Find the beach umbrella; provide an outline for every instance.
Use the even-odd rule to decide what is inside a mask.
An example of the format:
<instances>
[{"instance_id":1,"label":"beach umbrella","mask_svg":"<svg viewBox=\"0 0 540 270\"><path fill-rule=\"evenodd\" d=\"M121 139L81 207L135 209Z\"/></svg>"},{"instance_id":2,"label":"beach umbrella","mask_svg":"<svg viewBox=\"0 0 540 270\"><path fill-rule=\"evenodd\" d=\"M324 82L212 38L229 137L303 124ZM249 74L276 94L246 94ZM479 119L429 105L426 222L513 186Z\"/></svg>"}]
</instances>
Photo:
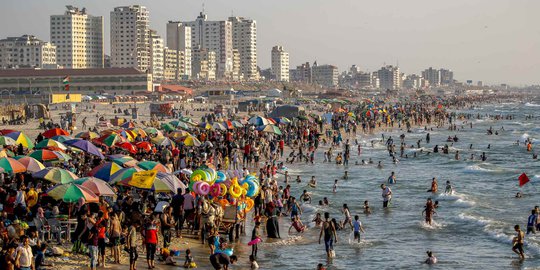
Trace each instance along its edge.
<instances>
[{"instance_id":1,"label":"beach umbrella","mask_svg":"<svg viewBox=\"0 0 540 270\"><path fill-rule=\"evenodd\" d=\"M101 137L100 136L98 133L90 131L86 131L88 132L81 132L75 135L75 138L79 138L83 139L90 140L97 138Z\"/></svg>"},{"instance_id":2,"label":"beach umbrella","mask_svg":"<svg viewBox=\"0 0 540 270\"><path fill-rule=\"evenodd\" d=\"M116 163L112 162L106 162L92 169L88 174L88 176L93 176L100 179L107 181L110 181L112 175L122 169L122 167Z\"/></svg>"},{"instance_id":3,"label":"beach umbrella","mask_svg":"<svg viewBox=\"0 0 540 270\"><path fill-rule=\"evenodd\" d=\"M186 122L183 122L179 120L174 120L168 123L177 128L188 129L190 128Z\"/></svg>"},{"instance_id":4,"label":"beach umbrella","mask_svg":"<svg viewBox=\"0 0 540 270\"><path fill-rule=\"evenodd\" d=\"M209 130L213 129L212 125L206 122L201 122L198 126L201 128L208 130Z\"/></svg>"},{"instance_id":5,"label":"beach umbrella","mask_svg":"<svg viewBox=\"0 0 540 270\"><path fill-rule=\"evenodd\" d=\"M26 167L27 172L33 173L39 171L46 168L45 167L40 161L39 161L34 158L27 156L25 156L17 160Z\"/></svg>"},{"instance_id":6,"label":"beach umbrella","mask_svg":"<svg viewBox=\"0 0 540 270\"><path fill-rule=\"evenodd\" d=\"M110 181L108 183L112 185L116 183L120 182L130 177L136 172L142 171L143 170L137 167L131 167L129 168L122 168L122 169L118 171L110 177Z\"/></svg>"},{"instance_id":7,"label":"beach umbrella","mask_svg":"<svg viewBox=\"0 0 540 270\"><path fill-rule=\"evenodd\" d=\"M169 206L169 203L166 201L159 201L154 209L154 212L157 213L164 213L162 212L166 209L165 208Z\"/></svg>"},{"instance_id":8,"label":"beach umbrella","mask_svg":"<svg viewBox=\"0 0 540 270\"><path fill-rule=\"evenodd\" d=\"M4 158L0 158L0 168L2 168L4 172L10 174L21 173L26 171L26 167L18 161L12 158L8 157L2 157Z\"/></svg>"},{"instance_id":9,"label":"beach umbrella","mask_svg":"<svg viewBox=\"0 0 540 270\"><path fill-rule=\"evenodd\" d=\"M216 130L227 130L227 128L222 124L218 122L214 122L212 125L212 128Z\"/></svg>"},{"instance_id":10,"label":"beach umbrella","mask_svg":"<svg viewBox=\"0 0 540 270\"><path fill-rule=\"evenodd\" d=\"M95 194L89 189L81 185L70 183L68 184L63 184L57 185L48 190L47 190L46 194L52 198L56 200L61 200L65 202L72 203L78 202L82 198L87 202L99 202L99 197Z\"/></svg>"},{"instance_id":11,"label":"beach umbrella","mask_svg":"<svg viewBox=\"0 0 540 270\"><path fill-rule=\"evenodd\" d=\"M187 117L180 117L180 119L179 120L186 123L193 125L197 125L196 124L191 118Z\"/></svg>"},{"instance_id":12,"label":"beach umbrella","mask_svg":"<svg viewBox=\"0 0 540 270\"><path fill-rule=\"evenodd\" d=\"M60 128L53 128L48 130L43 133L42 132L43 137L47 138L51 138L55 136L63 135L67 136L71 135L65 130Z\"/></svg>"},{"instance_id":13,"label":"beach umbrella","mask_svg":"<svg viewBox=\"0 0 540 270\"><path fill-rule=\"evenodd\" d=\"M158 137L152 138L151 141L156 144L158 145L165 146L175 146L175 143L168 138L167 137L159 136Z\"/></svg>"},{"instance_id":14,"label":"beach umbrella","mask_svg":"<svg viewBox=\"0 0 540 270\"><path fill-rule=\"evenodd\" d=\"M177 139L182 138L186 136L190 135L190 133L182 130L177 130L168 134L169 139L170 138Z\"/></svg>"},{"instance_id":15,"label":"beach umbrella","mask_svg":"<svg viewBox=\"0 0 540 270\"><path fill-rule=\"evenodd\" d=\"M161 125L161 129L162 129L169 132L172 131L176 130L175 129L175 127L172 127L174 126L168 123L162 123Z\"/></svg>"},{"instance_id":16,"label":"beach umbrella","mask_svg":"<svg viewBox=\"0 0 540 270\"><path fill-rule=\"evenodd\" d=\"M75 139L73 140L65 141L64 144L84 151L90 154L95 155L103 159L105 158L97 147L89 141L85 140L81 140Z\"/></svg>"},{"instance_id":17,"label":"beach umbrella","mask_svg":"<svg viewBox=\"0 0 540 270\"><path fill-rule=\"evenodd\" d=\"M158 129L151 127L147 127L149 128L145 128L144 131L147 133L145 134L160 135L163 134Z\"/></svg>"},{"instance_id":18,"label":"beach umbrella","mask_svg":"<svg viewBox=\"0 0 540 270\"><path fill-rule=\"evenodd\" d=\"M49 150L41 149L40 150L36 150L29 154L28 156L42 162L48 161L52 161L65 160L65 157L59 155L53 151Z\"/></svg>"},{"instance_id":19,"label":"beach umbrella","mask_svg":"<svg viewBox=\"0 0 540 270\"><path fill-rule=\"evenodd\" d=\"M59 158L59 160L66 161L73 159L71 157L71 156L61 151L53 151Z\"/></svg>"},{"instance_id":20,"label":"beach umbrella","mask_svg":"<svg viewBox=\"0 0 540 270\"><path fill-rule=\"evenodd\" d=\"M73 181L74 184L77 184L87 188L92 191L92 192L98 196L116 196L116 193L110 185L106 182L100 179L93 177L83 177L85 178L80 178Z\"/></svg>"},{"instance_id":21,"label":"beach umbrella","mask_svg":"<svg viewBox=\"0 0 540 270\"><path fill-rule=\"evenodd\" d=\"M15 140L17 144L22 144L22 146L27 148L30 149L34 148L34 145L32 140L27 136L24 133L20 132L16 131L18 132L12 132L6 135L5 136L9 137Z\"/></svg>"},{"instance_id":22,"label":"beach umbrella","mask_svg":"<svg viewBox=\"0 0 540 270\"><path fill-rule=\"evenodd\" d=\"M144 170L156 170L159 172L170 173L169 169L161 163L153 161L142 161L140 162L136 165Z\"/></svg>"},{"instance_id":23,"label":"beach umbrella","mask_svg":"<svg viewBox=\"0 0 540 270\"><path fill-rule=\"evenodd\" d=\"M272 124L268 124L270 125L263 126L258 128L259 131L264 132L271 133L279 135L282 135L282 133L280 129L276 126Z\"/></svg>"},{"instance_id":24,"label":"beach umbrella","mask_svg":"<svg viewBox=\"0 0 540 270\"><path fill-rule=\"evenodd\" d=\"M134 128L135 126L133 122L129 121L124 123L120 126L123 128Z\"/></svg>"},{"instance_id":25,"label":"beach umbrella","mask_svg":"<svg viewBox=\"0 0 540 270\"><path fill-rule=\"evenodd\" d=\"M279 123L282 124L280 123L285 124L290 124L291 122L291 120L286 117L282 117L280 118L279 119Z\"/></svg>"},{"instance_id":26,"label":"beach umbrella","mask_svg":"<svg viewBox=\"0 0 540 270\"><path fill-rule=\"evenodd\" d=\"M147 152L150 152L152 150L152 146L149 142L145 141L141 141L143 142L137 142L135 145L137 148L142 149Z\"/></svg>"},{"instance_id":27,"label":"beach umbrella","mask_svg":"<svg viewBox=\"0 0 540 270\"><path fill-rule=\"evenodd\" d=\"M0 151L0 158L8 157L8 155L6 149L4 149Z\"/></svg>"},{"instance_id":28,"label":"beach umbrella","mask_svg":"<svg viewBox=\"0 0 540 270\"><path fill-rule=\"evenodd\" d=\"M59 142L52 139L45 139L43 140L37 144L35 146L36 149L49 149L60 150L64 151L67 150L67 147L63 144Z\"/></svg>"},{"instance_id":29,"label":"beach umbrella","mask_svg":"<svg viewBox=\"0 0 540 270\"><path fill-rule=\"evenodd\" d=\"M7 129L3 129L1 130L0 131L0 135L4 135L4 136L10 133L17 132L16 130Z\"/></svg>"},{"instance_id":30,"label":"beach umbrella","mask_svg":"<svg viewBox=\"0 0 540 270\"><path fill-rule=\"evenodd\" d=\"M136 154L137 152L137 148L132 144L128 142L120 142L122 143L117 143L115 146L127 151L132 154Z\"/></svg>"},{"instance_id":31,"label":"beach umbrella","mask_svg":"<svg viewBox=\"0 0 540 270\"><path fill-rule=\"evenodd\" d=\"M5 136L0 136L0 145L3 146L12 146L17 145L16 141L13 138Z\"/></svg>"},{"instance_id":32,"label":"beach umbrella","mask_svg":"<svg viewBox=\"0 0 540 270\"><path fill-rule=\"evenodd\" d=\"M266 118L259 116L252 116L248 121L248 123L253 125L260 126L269 124L268 118L267 120Z\"/></svg>"},{"instance_id":33,"label":"beach umbrella","mask_svg":"<svg viewBox=\"0 0 540 270\"><path fill-rule=\"evenodd\" d=\"M63 184L70 183L74 180L79 178L76 175L70 171L63 169L55 167L49 167L33 173L31 177L47 180L54 183L59 183Z\"/></svg>"},{"instance_id":34,"label":"beach umbrella","mask_svg":"<svg viewBox=\"0 0 540 270\"><path fill-rule=\"evenodd\" d=\"M169 173L158 172L156 178L159 180L169 182L174 185L173 188L174 188L173 192L176 193L178 189L182 189L181 194L185 194L184 193L187 188L187 187L178 177L173 174Z\"/></svg>"},{"instance_id":35,"label":"beach umbrella","mask_svg":"<svg viewBox=\"0 0 540 270\"><path fill-rule=\"evenodd\" d=\"M195 137L191 135L188 136L187 135L183 142L187 146L195 146L197 147L201 145L201 142Z\"/></svg>"},{"instance_id":36,"label":"beach umbrella","mask_svg":"<svg viewBox=\"0 0 540 270\"><path fill-rule=\"evenodd\" d=\"M236 121L232 121L232 123L233 127L237 128L241 128L244 127L244 124L240 123L242 122Z\"/></svg>"},{"instance_id":37,"label":"beach umbrella","mask_svg":"<svg viewBox=\"0 0 540 270\"><path fill-rule=\"evenodd\" d=\"M228 121L223 121L223 125L228 129L234 129L234 127L232 123L232 121L230 121L226 120Z\"/></svg>"},{"instance_id":38,"label":"beach umbrella","mask_svg":"<svg viewBox=\"0 0 540 270\"><path fill-rule=\"evenodd\" d=\"M133 132L129 130L120 130L118 134L122 137L126 139L128 142L132 142L136 139L135 138L137 135Z\"/></svg>"},{"instance_id":39,"label":"beach umbrella","mask_svg":"<svg viewBox=\"0 0 540 270\"><path fill-rule=\"evenodd\" d=\"M137 160L132 157L128 156L125 156L121 157L113 158L112 161L117 164L126 167L135 167L138 162Z\"/></svg>"},{"instance_id":40,"label":"beach umbrella","mask_svg":"<svg viewBox=\"0 0 540 270\"><path fill-rule=\"evenodd\" d=\"M75 138L73 138L69 136L63 135L58 135L60 136L55 136L49 139L52 139L59 142L64 143L66 141L74 139Z\"/></svg>"},{"instance_id":41,"label":"beach umbrella","mask_svg":"<svg viewBox=\"0 0 540 270\"><path fill-rule=\"evenodd\" d=\"M143 138L147 137L148 136L146 132L141 128L134 128L129 130L131 131L136 135L138 135L142 137Z\"/></svg>"},{"instance_id":42,"label":"beach umbrella","mask_svg":"<svg viewBox=\"0 0 540 270\"><path fill-rule=\"evenodd\" d=\"M278 123L277 121L272 118L267 118L267 119L269 123L270 124L274 124L274 125Z\"/></svg>"},{"instance_id":43,"label":"beach umbrella","mask_svg":"<svg viewBox=\"0 0 540 270\"><path fill-rule=\"evenodd\" d=\"M128 141L124 139L119 135L115 133L111 133L113 134L105 135L104 135L99 138L94 140L95 141L103 145L110 147L114 146L115 144L121 142L126 141Z\"/></svg>"}]
</instances>

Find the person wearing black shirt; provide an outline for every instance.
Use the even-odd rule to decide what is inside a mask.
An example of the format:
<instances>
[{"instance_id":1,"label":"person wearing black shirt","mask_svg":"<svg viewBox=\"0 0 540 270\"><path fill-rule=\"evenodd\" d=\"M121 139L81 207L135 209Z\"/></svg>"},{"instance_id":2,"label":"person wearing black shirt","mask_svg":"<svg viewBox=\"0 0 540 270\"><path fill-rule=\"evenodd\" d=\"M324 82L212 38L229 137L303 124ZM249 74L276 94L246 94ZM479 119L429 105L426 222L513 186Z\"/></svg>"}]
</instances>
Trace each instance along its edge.
<instances>
[{"instance_id":1,"label":"person wearing black shirt","mask_svg":"<svg viewBox=\"0 0 540 270\"><path fill-rule=\"evenodd\" d=\"M210 261L215 270L219 270L223 269L224 270L228 270L230 264L234 264L237 260L237 257L234 255L229 256L223 253L217 253L210 256Z\"/></svg>"}]
</instances>

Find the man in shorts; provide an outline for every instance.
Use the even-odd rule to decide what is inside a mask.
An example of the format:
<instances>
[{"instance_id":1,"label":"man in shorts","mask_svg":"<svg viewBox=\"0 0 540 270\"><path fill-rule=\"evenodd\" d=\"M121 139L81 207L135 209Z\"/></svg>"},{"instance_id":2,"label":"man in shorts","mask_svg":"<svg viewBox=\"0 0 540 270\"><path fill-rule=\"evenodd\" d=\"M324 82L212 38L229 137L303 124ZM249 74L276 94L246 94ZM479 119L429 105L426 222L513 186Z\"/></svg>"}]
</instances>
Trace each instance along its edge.
<instances>
[{"instance_id":1,"label":"man in shorts","mask_svg":"<svg viewBox=\"0 0 540 270\"><path fill-rule=\"evenodd\" d=\"M532 209L531 214L528 218L527 226L527 230L526 234L528 234L532 232L534 235L536 232L536 227L538 215L537 216L536 210Z\"/></svg>"},{"instance_id":2,"label":"man in shorts","mask_svg":"<svg viewBox=\"0 0 540 270\"><path fill-rule=\"evenodd\" d=\"M523 259L525 258L524 253L523 247L524 241L524 234L521 230L519 225L515 225L515 227L514 228L517 233L517 235L513 240L513 245L512 249L515 253L519 255L520 259L524 260Z\"/></svg>"},{"instance_id":3,"label":"man in shorts","mask_svg":"<svg viewBox=\"0 0 540 270\"><path fill-rule=\"evenodd\" d=\"M359 244L360 242L360 232L365 233L365 232L363 228L362 224L359 220L359 216L357 215L355 215L354 219L356 220L353 222L354 236L354 240L357 240Z\"/></svg>"}]
</instances>

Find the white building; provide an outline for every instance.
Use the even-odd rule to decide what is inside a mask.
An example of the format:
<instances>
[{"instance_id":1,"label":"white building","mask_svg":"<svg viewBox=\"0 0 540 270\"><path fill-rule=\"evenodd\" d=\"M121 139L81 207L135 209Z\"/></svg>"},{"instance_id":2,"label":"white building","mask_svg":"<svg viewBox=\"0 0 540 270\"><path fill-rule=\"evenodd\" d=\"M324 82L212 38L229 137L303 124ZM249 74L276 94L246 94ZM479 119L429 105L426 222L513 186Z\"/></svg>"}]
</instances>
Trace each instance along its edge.
<instances>
[{"instance_id":1,"label":"white building","mask_svg":"<svg viewBox=\"0 0 540 270\"><path fill-rule=\"evenodd\" d=\"M214 51L210 51L206 49L194 49L192 56L192 68L193 66L192 73L194 78L201 80L216 80L216 55Z\"/></svg>"},{"instance_id":2,"label":"white building","mask_svg":"<svg viewBox=\"0 0 540 270\"><path fill-rule=\"evenodd\" d=\"M227 79L232 77L233 61L232 23L229 21L207 21L207 15L201 12L195 21L183 22L186 26L191 27L191 41L192 55L194 55L195 50L206 49L215 53L218 77ZM192 65L193 67L198 64L193 60Z\"/></svg>"},{"instance_id":3,"label":"white building","mask_svg":"<svg viewBox=\"0 0 540 270\"><path fill-rule=\"evenodd\" d=\"M379 80L379 87L385 90L389 89L390 90L397 90L401 88L401 83L400 72L399 67L395 67L391 65L388 65L384 67L377 71L377 77Z\"/></svg>"},{"instance_id":4,"label":"white building","mask_svg":"<svg viewBox=\"0 0 540 270\"><path fill-rule=\"evenodd\" d=\"M272 73L277 81L289 82L289 56L288 52L286 52L282 46L273 46L271 54L271 61Z\"/></svg>"},{"instance_id":5,"label":"white building","mask_svg":"<svg viewBox=\"0 0 540 270\"><path fill-rule=\"evenodd\" d=\"M339 82L339 74L337 66L331 65L318 65L316 61L312 67L312 79L313 83L328 87L337 87Z\"/></svg>"},{"instance_id":6,"label":"white building","mask_svg":"<svg viewBox=\"0 0 540 270\"><path fill-rule=\"evenodd\" d=\"M54 15L50 16L50 27L51 43L56 46L56 52L57 64L66 68L78 69L81 68L103 68L104 64L103 16L92 16L87 14L85 8L79 9L72 6L66 6L67 10L64 15Z\"/></svg>"},{"instance_id":7,"label":"white building","mask_svg":"<svg viewBox=\"0 0 540 270\"><path fill-rule=\"evenodd\" d=\"M146 7L138 5L116 7L111 13L110 29L111 47L111 67L133 67L143 71L148 71L151 65L151 41L149 23L149 13Z\"/></svg>"},{"instance_id":8,"label":"white building","mask_svg":"<svg viewBox=\"0 0 540 270\"><path fill-rule=\"evenodd\" d=\"M156 82L160 82L164 77L164 48L163 39L159 36L155 30L151 30L150 39L151 37L151 50L150 69L149 69L152 74L153 80Z\"/></svg>"},{"instance_id":9,"label":"white building","mask_svg":"<svg viewBox=\"0 0 540 270\"><path fill-rule=\"evenodd\" d=\"M26 67L33 68L39 68L43 69L50 68L56 68L56 46L52 45L51 43L42 41L31 35L24 35L20 37L10 37L0 40L0 69L6 69Z\"/></svg>"},{"instance_id":10,"label":"white building","mask_svg":"<svg viewBox=\"0 0 540 270\"><path fill-rule=\"evenodd\" d=\"M234 49L237 49L240 55L240 67L241 73L240 77L242 77L246 80L259 80L259 74L257 68L257 26L255 20L248 19L241 17L229 17L229 20L232 24L232 45Z\"/></svg>"},{"instance_id":11,"label":"white building","mask_svg":"<svg viewBox=\"0 0 540 270\"><path fill-rule=\"evenodd\" d=\"M436 87L441 85L441 72L440 70L429 67L429 68L423 71L422 72L422 77L426 79L432 87Z\"/></svg>"},{"instance_id":12,"label":"white building","mask_svg":"<svg viewBox=\"0 0 540 270\"><path fill-rule=\"evenodd\" d=\"M166 31L167 38L166 47L172 50L175 50L177 55L176 64L181 72L177 72L175 80L186 79L190 78L192 75L192 64L191 47L192 43L191 38L192 38L191 27L187 26L180 22L168 21Z\"/></svg>"}]
</instances>

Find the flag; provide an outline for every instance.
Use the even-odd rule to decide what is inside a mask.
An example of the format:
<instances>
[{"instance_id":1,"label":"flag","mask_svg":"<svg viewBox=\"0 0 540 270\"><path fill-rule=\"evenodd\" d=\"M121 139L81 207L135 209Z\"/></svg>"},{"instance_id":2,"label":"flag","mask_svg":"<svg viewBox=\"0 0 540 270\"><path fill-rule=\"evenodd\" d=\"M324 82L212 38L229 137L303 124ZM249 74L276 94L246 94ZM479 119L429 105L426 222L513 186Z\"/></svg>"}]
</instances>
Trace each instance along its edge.
<instances>
[{"instance_id":1,"label":"flag","mask_svg":"<svg viewBox=\"0 0 540 270\"><path fill-rule=\"evenodd\" d=\"M150 171L145 171L137 172L133 173L132 177L128 184L133 187L147 189L151 189L155 179L157 175L157 170L148 170Z\"/></svg>"},{"instance_id":2,"label":"flag","mask_svg":"<svg viewBox=\"0 0 540 270\"><path fill-rule=\"evenodd\" d=\"M518 181L519 179L519 186L521 187L530 181L528 177L525 173L523 173L519 176Z\"/></svg>"},{"instance_id":3,"label":"flag","mask_svg":"<svg viewBox=\"0 0 540 270\"><path fill-rule=\"evenodd\" d=\"M70 78L69 76L65 76L63 79L62 83L63 83L65 91L69 91L70 87Z\"/></svg>"}]
</instances>

